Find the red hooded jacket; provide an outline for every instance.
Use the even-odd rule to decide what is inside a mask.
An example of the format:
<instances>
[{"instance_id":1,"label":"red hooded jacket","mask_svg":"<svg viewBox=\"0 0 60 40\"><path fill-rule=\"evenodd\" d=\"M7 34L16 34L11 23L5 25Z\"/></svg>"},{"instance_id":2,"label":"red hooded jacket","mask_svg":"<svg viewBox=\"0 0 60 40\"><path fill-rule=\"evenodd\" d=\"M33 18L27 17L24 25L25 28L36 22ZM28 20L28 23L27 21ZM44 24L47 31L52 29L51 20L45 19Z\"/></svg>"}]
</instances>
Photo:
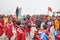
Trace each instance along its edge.
<instances>
[{"instance_id":1,"label":"red hooded jacket","mask_svg":"<svg viewBox=\"0 0 60 40\"><path fill-rule=\"evenodd\" d=\"M12 27L11 23L8 22L5 28L5 32L8 38L11 38L13 36Z\"/></svg>"},{"instance_id":2,"label":"red hooded jacket","mask_svg":"<svg viewBox=\"0 0 60 40\"><path fill-rule=\"evenodd\" d=\"M48 40L50 40L49 30L48 32L48 30L44 30L44 34L45 32L48 36Z\"/></svg>"},{"instance_id":3,"label":"red hooded jacket","mask_svg":"<svg viewBox=\"0 0 60 40\"><path fill-rule=\"evenodd\" d=\"M16 34L17 32L15 40L26 40L26 33L24 29L20 27L17 27L16 30Z\"/></svg>"},{"instance_id":4,"label":"red hooded jacket","mask_svg":"<svg viewBox=\"0 0 60 40\"><path fill-rule=\"evenodd\" d=\"M3 33L3 27L1 23L0 24L0 37Z\"/></svg>"},{"instance_id":5,"label":"red hooded jacket","mask_svg":"<svg viewBox=\"0 0 60 40\"><path fill-rule=\"evenodd\" d=\"M56 36L57 40L60 40L60 31Z\"/></svg>"},{"instance_id":6,"label":"red hooded jacket","mask_svg":"<svg viewBox=\"0 0 60 40\"><path fill-rule=\"evenodd\" d=\"M30 22L28 19L27 22L26 20L24 24L26 28L26 32L30 32L30 28L28 26L28 22Z\"/></svg>"},{"instance_id":7,"label":"red hooded jacket","mask_svg":"<svg viewBox=\"0 0 60 40\"><path fill-rule=\"evenodd\" d=\"M38 30L34 32L34 36L36 40L41 40L41 39L38 34Z\"/></svg>"},{"instance_id":8,"label":"red hooded jacket","mask_svg":"<svg viewBox=\"0 0 60 40\"><path fill-rule=\"evenodd\" d=\"M4 20L2 19L0 19L0 23L4 26Z\"/></svg>"}]
</instances>

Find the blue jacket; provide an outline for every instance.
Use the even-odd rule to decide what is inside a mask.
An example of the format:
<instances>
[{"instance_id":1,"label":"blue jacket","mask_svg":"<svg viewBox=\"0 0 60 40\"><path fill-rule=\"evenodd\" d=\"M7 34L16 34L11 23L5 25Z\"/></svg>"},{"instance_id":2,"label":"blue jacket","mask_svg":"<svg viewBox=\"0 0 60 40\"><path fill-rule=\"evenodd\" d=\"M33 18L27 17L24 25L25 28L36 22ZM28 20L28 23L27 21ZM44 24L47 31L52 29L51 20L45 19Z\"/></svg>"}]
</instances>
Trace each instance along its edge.
<instances>
[{"instance_id":1,"label":"blue jacket","mask_svg":"<svg viewBox=\"0 0 60 40\"><path fill-rule=\"evenodd\" d=\"M54 34L56 36L58 33L57 29L56 31L55 29ZM55 38L55 40L57 40L56 37Z\"/></svg>"},{"instance_id":2,"label":"blue jacket","mask_svg":"<svg viewBox=\"0 0 60 40\"><path fill-rule=\"evenodd\" d=\"M42 32L40 32L39 35L40 36L42 40L48 40L48 35Z\"/></svg>"}]
</instances>

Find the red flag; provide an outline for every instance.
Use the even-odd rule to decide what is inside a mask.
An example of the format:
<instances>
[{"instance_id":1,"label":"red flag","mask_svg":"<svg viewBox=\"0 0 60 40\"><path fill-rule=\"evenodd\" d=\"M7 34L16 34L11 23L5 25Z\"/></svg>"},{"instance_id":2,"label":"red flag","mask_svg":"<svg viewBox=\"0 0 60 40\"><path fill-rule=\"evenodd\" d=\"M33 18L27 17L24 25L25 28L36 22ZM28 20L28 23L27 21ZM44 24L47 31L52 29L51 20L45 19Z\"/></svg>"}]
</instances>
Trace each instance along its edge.
<instances>
[{"instance_id":1,"label":"red flag","mask_svg":"<svg viewBox=\"0 0 60 40\"><path fill-rule=\"evenodd\" d=\"M48 7L48 11L51 12L52 12L52 8L50 7Z\"/></svg>"}]
</instances>

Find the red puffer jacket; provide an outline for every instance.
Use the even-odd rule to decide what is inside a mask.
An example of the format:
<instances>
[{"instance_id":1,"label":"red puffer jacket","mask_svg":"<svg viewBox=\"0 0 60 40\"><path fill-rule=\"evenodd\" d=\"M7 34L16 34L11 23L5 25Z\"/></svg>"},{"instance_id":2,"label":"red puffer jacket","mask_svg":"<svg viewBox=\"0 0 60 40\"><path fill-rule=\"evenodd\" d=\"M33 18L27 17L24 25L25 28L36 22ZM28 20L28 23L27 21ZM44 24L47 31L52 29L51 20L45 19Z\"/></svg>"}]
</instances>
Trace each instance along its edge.
<instances>
[{"instance_id":1,"label":"red puffer jacket","mask_svg":"<svg viewBox=\"0 0 60 40\"><path fill-rule=\"evenodd\" d=\"M4 20L2 19L0 19L0 23L4 26Z\"/></svg>"},{"instance_id":2,"label":"red puffer jacket","mask_svg":"<svg viewBox=\"0 0 60 40\"><path fill-rule=\"evenodd\" d=\"M15 40L26 40L26 33L24 29L21 29L21 27L17 27L16 30L16 36Z\"/></svg>"},{"instance_id":3,"label":"red puffer jacket","mask_svg":"<svg viewBox=\"0 0 60 40\"><path fill-rule=\"evenodd\" d=\"M26 32L30 32L30 27L29 29L28 24L29 20L27 20L27 22L26 20L24 24L26 28Z\"/></svg>"},{"instance_id":4,"label":"red puffer jacket","mask_svg":"<svg viewBox=\"0 0 60 40\"><path fill-rule=\"evenodd\" d=\"M38 34L38 31L35 31L34 34L35 39L37 40L41 40L41 39Z\"/></svg>"},{"instance_id":5,"label":"red puffer jacket","mask_svg":"<svg viewBox=\"0 0 60 40\"><path fill-rule=\"evenodd\" d=\"M44 30L44 34L45 32L48 36L48 40L50 40L49 30L48 32L48 30Z\"/></svg>"},{"instance_id":6,"label":"red puffer jacket","mask_svg":"<svg viewBox=\"0 0 60 40\"><path fill-rule=\"evenodd\" d=\"M11 38L13 35L12 29L12 25L9 23L8 22L5 28L5 32L8 38Z\"/></svg>"},{"instance_id":7,"label":"red puffer jacket","mask_svg":"<svg viewBox=\"0 0 60 40\"><path fill-rule=\"evenodd\" d=\"M0 37L3 33L3 27L1 23L0 26Z\"/></svg>"},{"instance_id":8,"label":"red puffer jacket","mask_svg":"<svg viewBox=\"0 0 60 40\"><path fill-rule=\"evenodd\" d=\"M56 36L57 40L60 40L60 31Z\"/></svg>"}]
</instances>

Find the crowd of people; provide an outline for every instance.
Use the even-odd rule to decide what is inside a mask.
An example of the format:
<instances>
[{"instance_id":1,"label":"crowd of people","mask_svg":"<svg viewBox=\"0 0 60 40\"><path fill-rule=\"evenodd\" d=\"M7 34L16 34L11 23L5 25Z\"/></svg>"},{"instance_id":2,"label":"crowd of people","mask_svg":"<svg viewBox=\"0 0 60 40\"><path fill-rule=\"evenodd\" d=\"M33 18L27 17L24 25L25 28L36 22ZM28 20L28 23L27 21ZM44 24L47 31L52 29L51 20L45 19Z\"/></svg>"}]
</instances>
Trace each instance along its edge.
<instances>
[{"instance_id":1,"label":"crowd of people","mask_svg":"<svg viewBox=\"0 0 60 40\"><path fill-rule=\"evenodd\" d=\"M32 40L60 40L60 16L54 16L54 15L50 16L49 15L32 15L31 17L30 15L25 15L21 17L20 21L19 19L17 19L17 17L15 15L7 15L6 17L5 15L0 15L0 38L4 34L7 36L8 40L11 40L12 36L14 35L15 32L16 37L15 38L14 40L26 40L26 38L27 36L31 36ZM4 40L6 40L5 38ZM13 28L15 28L13 29ZM34 28L36 28L34 29ZM13 31L14 30L14 31ZM29 39L28 40L29 40Z\"/></svg>"}]
</instances>

